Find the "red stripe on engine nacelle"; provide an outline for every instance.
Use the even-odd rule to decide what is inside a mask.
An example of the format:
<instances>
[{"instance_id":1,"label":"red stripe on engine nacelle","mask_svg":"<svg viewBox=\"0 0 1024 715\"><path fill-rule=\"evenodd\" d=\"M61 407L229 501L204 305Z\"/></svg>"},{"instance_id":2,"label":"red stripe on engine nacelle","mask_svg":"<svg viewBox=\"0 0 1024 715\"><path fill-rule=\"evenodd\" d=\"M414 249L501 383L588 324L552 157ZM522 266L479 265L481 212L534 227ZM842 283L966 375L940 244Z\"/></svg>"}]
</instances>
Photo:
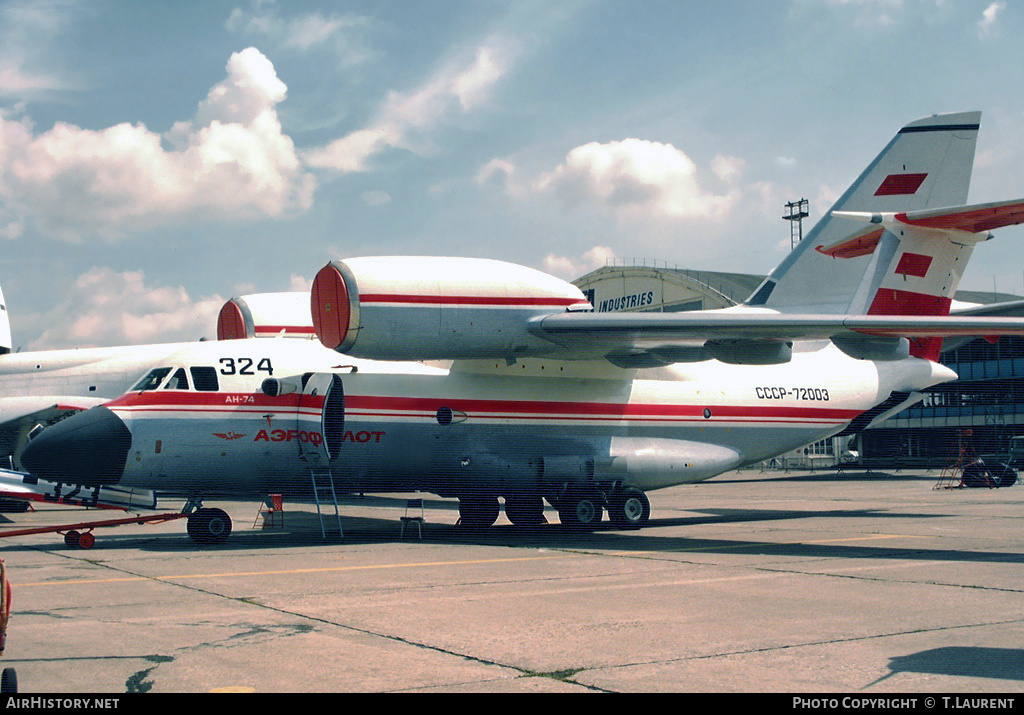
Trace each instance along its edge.
<instances>
[{"instance_id":1,"label":"red stripe on engine nacelle","mask_svg":"<svg viewBox=\"0 0 1024 715\"><path fill-rule=\"evenodd\" d=\"M574 305L583 305L585 301L575 298L539 297L491 296L460 296L438 295L369 293L360 295L360 304L375 303L407 303L416 304L449 305L542 306L563 307Z\"/></svg>"}]
</instances>

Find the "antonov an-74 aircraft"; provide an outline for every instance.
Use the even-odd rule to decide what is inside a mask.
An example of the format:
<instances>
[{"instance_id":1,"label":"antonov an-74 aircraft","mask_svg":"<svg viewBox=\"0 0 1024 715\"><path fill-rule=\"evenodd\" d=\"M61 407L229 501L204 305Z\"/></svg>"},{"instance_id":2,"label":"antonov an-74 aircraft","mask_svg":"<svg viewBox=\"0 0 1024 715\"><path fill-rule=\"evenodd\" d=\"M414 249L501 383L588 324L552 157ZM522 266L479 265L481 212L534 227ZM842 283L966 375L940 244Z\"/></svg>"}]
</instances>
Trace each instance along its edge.
<instances>
[{"instance_id":1,"label":"antonov an-74 aircraft","mask_svg":"<svg viewBox=\"0 0 1024 715\"><path fill-rule=\"evenodd\" d=\"M561 522L592 527L607 513L614 525L642 526L651 512L646 491L702 480L848 430L854 431L914 400L925 389L957 377L936 361L943 336L1024 335L1024 319L1001 317L998 309L951 317L951 300L975 244L991 237L990 230L1024 220L1024 200L965 207L980 112L927 117L905 126L801 243L740 307L687 313L596 314L577 287L535 270L497 261L432 257L371 257L332 262L319 271L311 293L312 322L324 347L300 341L228 341L188 346L111 403L71 417L39 433L24 450L21 463L37 477L89 486L141 487L188 499L189 533L199 541L218 541L231 531L224 511L198 507L204 499L281 493L289 498L313 498L327 485L343 492L425 491L459 499L462 523L489 526L499 515L499 497L513 524L541 522L544 498L558 510ZM450 369L427 368L420 360L451 360Z\"/></svg>"}]
</instances>

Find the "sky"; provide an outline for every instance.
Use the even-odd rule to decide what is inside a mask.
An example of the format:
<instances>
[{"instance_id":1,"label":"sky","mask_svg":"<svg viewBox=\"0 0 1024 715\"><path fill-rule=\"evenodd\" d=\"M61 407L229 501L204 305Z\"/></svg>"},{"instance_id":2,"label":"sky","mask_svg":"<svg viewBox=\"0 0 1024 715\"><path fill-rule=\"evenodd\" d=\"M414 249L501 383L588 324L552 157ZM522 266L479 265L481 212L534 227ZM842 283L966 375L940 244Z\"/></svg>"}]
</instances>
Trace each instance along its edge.
<instances>
[{"instance_id":1,"label":"sky","mask_svg":"<svg viewBox=\"0 0 1024 715\"><path fill-rule=\"evenodd\" d=\"M970 202L1024 198L1024 96L1015 79L1024 67L1024 3L1016 0L448 0L274 1L0 0L0 279L17 348L26 350L150 343L214 337L217 311L230 296L305 289L328 261L366 255L463 255L513 261L571 280L613 261L653 260L685 268L767 274L790 250L789 224L781 218L786 201L810 200L806 232L904 124L932 113L983 111ZM1014 226L977 248L960 288L1024 294L1024 228Z\"/></svg>"}]
</instances>

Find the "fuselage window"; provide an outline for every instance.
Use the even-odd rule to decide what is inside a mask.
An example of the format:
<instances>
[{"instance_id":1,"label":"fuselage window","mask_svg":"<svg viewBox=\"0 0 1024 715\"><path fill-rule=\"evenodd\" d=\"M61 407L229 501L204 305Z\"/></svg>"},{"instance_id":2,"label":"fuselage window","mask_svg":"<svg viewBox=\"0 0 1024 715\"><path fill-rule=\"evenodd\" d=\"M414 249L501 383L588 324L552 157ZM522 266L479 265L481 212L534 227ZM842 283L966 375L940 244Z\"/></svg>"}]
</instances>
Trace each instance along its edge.
<instances>
[{"instance_id":1,"label":"fuselage window","mask_svg":"<svg viewBox=\"0 0 1024 715\"><path fill-rule=\"evenodd\" d=\"M131 391L142 391L156 389L171 371L172 367L164 367L153 369L134 386Z\"/></svg>"},{"instance_id":2,"label":"fuselage window","mask_svg":"<svg viewBox=\"0 0 1024 715\"><path fill-rule=\"evenodd\" d=\"M178 368L164 386L163 389L178 390L189 390L189 385L187 375L184 368Z\"/></svg>"},{"instance_id":3,"label":"fuselage window","mask_svg":"<svg viewBox=\"0 0 1024 715\"><path fill-rule=\"evenodd\" d=\"M219 386L216 368L212 367L199 366L190 368L193 383L195 390L202 391L218 391Z\"/></svg>"}]
</instances>

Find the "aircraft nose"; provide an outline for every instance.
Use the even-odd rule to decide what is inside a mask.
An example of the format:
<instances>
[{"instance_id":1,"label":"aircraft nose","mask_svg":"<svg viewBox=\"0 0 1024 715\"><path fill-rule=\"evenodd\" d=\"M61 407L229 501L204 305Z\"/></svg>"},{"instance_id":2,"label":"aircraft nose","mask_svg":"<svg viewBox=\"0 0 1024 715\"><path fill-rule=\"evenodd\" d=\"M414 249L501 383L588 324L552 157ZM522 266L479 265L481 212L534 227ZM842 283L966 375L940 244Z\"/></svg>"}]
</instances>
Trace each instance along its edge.
<instances>
[{"instance_id":1,"label":"aircraft nose","mask_svg":"<svg viewBox=\"0 0 1024 715\"><path fill-rule=\"evenodd\" d=\"M22 467L34 476L51 481L67 482L91 486L117 483L123 474L132 440L131 433L123 421L110 409L100 406L72 416L45 429L29 442L20 457Z\"/></svg>"}]
</instances>

